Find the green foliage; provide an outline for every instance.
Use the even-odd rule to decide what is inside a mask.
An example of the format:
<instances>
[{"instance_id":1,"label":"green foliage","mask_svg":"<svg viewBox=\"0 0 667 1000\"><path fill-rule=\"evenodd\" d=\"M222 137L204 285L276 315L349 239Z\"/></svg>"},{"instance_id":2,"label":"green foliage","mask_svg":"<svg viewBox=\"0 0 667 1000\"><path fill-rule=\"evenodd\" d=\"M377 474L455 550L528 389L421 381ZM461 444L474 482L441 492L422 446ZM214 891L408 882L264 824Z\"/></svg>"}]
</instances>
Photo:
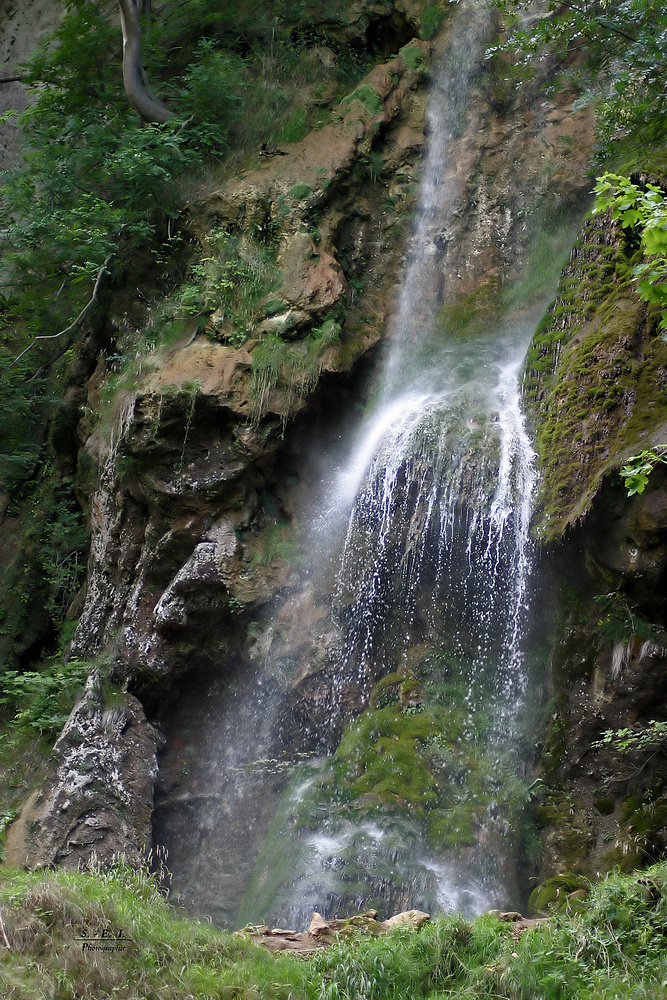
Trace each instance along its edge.
<instances>
[{"instance_id":1,"label":"green foliage","mask_svg":"<svg viewBox=\"0 0 667 1000\"><path fill-rule=\"evenodd\" d=\"M120 72L120 40L117 24L96 0L67 0L65 17L25 70L26 78L35 86L33 104L18 118L25 139L26 163L7 175L0 189L0 209L4 218L0 247L3 255L4 309L11 311L12 355L35 337L53 337L68 326L89 298L96 279L106 272L115 282L139 259L168 260L175 247L169 237L171 220L179 214L183 199L178 179L203 171L212 152L219 158L227 147L256 148L261 141L284 141L304 135L307 116L298 94L306 76L315 72L304 52L311 39L293 40L289 18L310 5L271 4L258 10L250 3L222 5L205 0L189 5L186 23L181 8L164 10L146 38L146 64L153 82L181 70L163 86L176 117L164 126L142 125L127 104ZM74 329L66 342L41 341L38 350L50 358L77 335ZM207 30L218 37L200 37Z\"/></svg>"},{"instance_id":2,"label":"green foliage","mask_svg":"<svg viewBox=\"0 0 667 1000\"><path fill-rule=\"evenodd\" d=\"M59 656L50 660L41 671L25 671L8 670L0 675L0 705L7 706L14 711L12 725L31 735L55 737L62 729L87 676L88 664L77 660L71 660L64 665Z\"/></svg>"},{"instance_id":3,"label":"green foliage","mask_svg":"<svg viewBox=\"0 0 667 1000\"><path fill-rule=\"evenodd\" d=\"M437 4L426 4L423 11L421 37L427 40L433 39L439 32L444 20L445 13L442 7Z\"/></svg>"},{"instance_id":4,"label":"green foliage","mask_svg":"<svg viewBox=\"0 0 667 1000\"><path fill-rule=\"evenodd\" d=\"M278 335L272 334L264 337L252 353L252 375L250 393L257 401L257 409L259 413L264 413L268 401L268 397L272 390L277 384L281 374L283 365L290 351L288 345Z\"/></svg>"},{"instance_id":5,"label":"green foliage","mask_svg":"<svg viewBox=\"0 0 667 1000\"><path fill-rule=\"evenodd\" d=\"M8 809L10 810L0 811L0 863L4 863L6 859L5 850L5 835L7 826L15 819L17 814L14 809Z\"/></svg>"},{"instance_id":6,"label":"green foliage","mask_svg":"<svg viewBox=\"0 0 667 1000\"><path fill-rule=\"evenodd\" d=\"M644 640L655 637L659 631L659 627L646 620L631 603L627 594L622 591L612 591L607 593L597 595L592 599L599 609L599 616L597 622L597 631L602 637L615 643L626 641L633 635Z\"/></svg>"},{"instance_id":7,"label":"green foliage","mask_svg":"<svg viewBox=\"0 0 667 1000\"><path fill-rule=\"evenodd\" d=\"M165 126L141 126L127 104L118 70L118 33L99 5L88 0L69 0L67 11L50 43L45 43L25 72L35 88L33 102L19 118L25 141L26 163L7 174L0 192L0 201L5 219L3 265L7 273L6 293L25 336L52 335L64 327L89 297L96 278L104 266L117 273L139 248L154 240L164 217L177 211L176 177L199 162L191 137L178 121Z\"/></svg>"},{"instance_id":8,"label":"green foliage","mask_svg":"<svg viewBox=\"0 0 667 1000\"><path fill-rule=\"evenodd\" d=\"M326 351L339 341L341 330L338 314L334 312L318 327L312 329L306 339L292 343L286 341L276 334L264 335L252 354L251 382L249 392L255 403L255 418L259 419L266 411L272 391L277 388L283 390L279 413L286 418L289 408L312 391L319 377Z\"/></svg>"},{"instance_id":9,"label":"green foliage","mask_svg":"<svg viewBox=\"0 0 667 1000\"><path fill-rule=\"evenodd\" d=\"M310 185L306 183L298 183L292 187L290 194L293 200L297 201L306 199L313 193Z\"/></svg>"},{"instance_id":10,"label":"green foliage","mask_svg":"<svg viewBox=\"0 0 667 1000\"><path fill-rule=\"evenodd\" d=\"M212 325L207 328L214 338L241 345L252 330L258 311L258 301L276 285L275 248L271 245L267 246L251 237L232 235L224 229L214 229L207 235L199 256L189 265L188 280L177 292L177 303L187 314L215 313Z\"/></svg>"},{"instance_id":11,"label":"green foliage","mask_svg":"<svg viewBox=\"0 0 667 1000\"><path fill-rule=\"evenodd\" d=\"M207 145L220 151L227 146L230 128L242 115L242 99L238 91L239 78L245 64L238 54L217 50L212 40L204 38L197 43L193 61L186 70L182 95L186 105L197 119L207 123Z\"/></svg>"},{"instance_id":12,"label":"green foliage","mask_svg":"<svg viewBox=\"0 0 667 1000\"><path fill-rule=\"evenodd\" d=\"M487 914L470 923L459 916L441 917L419 930L403 928L379 937L358 935L306 956L272 955L243 936L233 936L194 919L187 919L168 906L155 879L120 864L104 872L52 871L32 873L5 869L0 875L0 912L9 944L0 967L2 992L19 1000L44 1000L48 997L119 996L126 1000L176 1000L185 997L205 997L209 1000L384 1000L434 1000L447 996L468 1000L616 1000L621 997L661 1000L667 987L667 961L664 944L667 928L667 866L661 863L634 877L612 876L591 889L591 897L574 912L563 911L517 936L512 925ZM87 937L106 935L125 945L113 951L86 956L76 938L84 932Z\"/></svg>"},{"instance_id":13,"label":"green foliage","mask_svg":"<svg viewBox=\"0 0 667 1000\"><path fill-rule=\"evenodd\" d=\"M44 418L44 380L34 380L26 392L25 382L29 370L25 361L5 372L0 380L0 489L7 493L31 473L41 452L40 425Z\"/></svg>"},{"instance_id":14,"label":"green foliage","mask_svg":"<svg viewBox=\"0 0 667 1000\"><path fill-rule=\"evenodd\" d=\"M645 450L638 454L630 457L620 473L629 497L634 495L643 493L651 473L657 464L667 464L667 445L651 450Z\"/></svg>"},{"instance_id":15,"label":"green foliage","mask_svg":"<svg viewBox=\"0 0 667 1000\"><path fill-rule=\"evenodd\" d=\"M562 910L571 905L570 898L573 892L581 899L580 893L587 897L589 889L589 882L580 875L570 872L565 872L549 879L543 884L535 888L530 896L528 907L530 914L546 915L550 912Z\"/></svg>"},{"instance_id":16,"label":"green foliage","mask_svg":"<svg viewBox=\"0 0 667 1000\"><path fill-rule=\"evenodd\" d=\"M623 728L616 730L606 730L599 741L592 743L593 748L599 750L612 750L620 754L625 755L635 752L643 753L652 752L663 747L667 744L667 722L651 720L647 725L641 728Z\"/></svg>"},{"instance_id":17,"label":"green foliage","mask_svg":"<svg viewBox=\"0 0 667 1000\"><path fill-rule=\"evenodd\" d=\"M51 463L43 463L32 481L15 483L11 502L7 510L17 541L15 554L0 570L0 662L11 663L15 658L17 643L34 642L35 634L42 630L51 641L58 632L66 612L81 584L85 572L88 531L74 493L72 479L59 477Z\"/></svg>"},{"instance_id":18,"label":"green foliage","mask_svg":"<svg viewBox=\"0 0 667 1000\"><path fill-rule=\"evenodd\" d=\"M667 330L667 209L664 192L659 186L650 183L640 186L633 183L626 177L611 173L606 173L599 178L595 187L596 199L593 215L609 210L613 218L639 238L641 248L646 259L633 268L633 274L638 280L638 293L645 301L658 304L662 312L660 329Z\"/></svg>"}]
</instances>

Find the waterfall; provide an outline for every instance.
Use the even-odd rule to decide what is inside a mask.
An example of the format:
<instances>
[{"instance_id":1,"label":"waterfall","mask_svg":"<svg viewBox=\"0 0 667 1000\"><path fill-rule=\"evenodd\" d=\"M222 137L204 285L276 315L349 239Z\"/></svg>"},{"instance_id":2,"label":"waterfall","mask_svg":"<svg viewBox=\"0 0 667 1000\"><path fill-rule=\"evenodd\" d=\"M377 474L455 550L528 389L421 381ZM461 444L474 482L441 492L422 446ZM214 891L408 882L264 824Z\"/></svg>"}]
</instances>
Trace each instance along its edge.
<instances>
[{"instance_id":1,"label":"waterfall","mask_svg":"<svg viewBox=\"0 0 667 1000\"><path fill-rule=\"evenodd\" d=\"M448 159L451 143L463 130L488 31L484 15L463 9L451 27L438 69L428 109L429 143L424 162L419 208L380 386L347 465L338 472L316 529L328 536L342 512L349 512L334 603L345 607L347 626L339 673L343 685L352 671L369 690L382 668L382 635L389 619L400 614L404 632L393 631L394 642L408 641L414 628L434 629L432 605L445 603L454 609L451 622L462 654L464 626L477 636L477 648L472 651L469 699L493 670L497 712L510 727L526 683L522 662L521 631L530 566L529 524L534 480L534 453L524 424L518 390L519 370L533 321L485 329L472 339L453 338L437 319L440 306L458 277L445 271L446 235L452 216L463 210L465 180Z\"/></svg>"},{"instance_id":2,"label":"waterfall","mask_svg":"<svg viewBox=\"0 0 667 1000\"><path fill-rule=\"evenodd\" d=\"M522 712L528 679L524 646L531 560L529 529L535 458L520 408L518 372L536 317L496 324L464 339L443 327L438 310L458 278L445 269L447 229L465 199L465 180L447 158L452 140L463 130L486 36L485 17L461 11L450 31L429 105L429 145L423 168L419 208L380 384L347 462L334 475L314 528L314 547L324 553L341 544L332 605L341 630L332 695L332 714L341 712L350 687L360 689L366 702L381 678L405 678L402 689L423 690L426 707L407 704L401 711L424 721L404 737L395 706L370 714L377 731L351 726L334 758L305 766L288 789L242 908L241 919L271 918L302 926L313 909L334 914L376 905L387 913L408 906L475 913L507 901L515 890L520 843L512 826L521 774ZM426 759L435 787L450 785L431 803L415 798L411 816L400 796L410 796L410 766L406 748L413 735L424 747L418 766ZM376 784L364 779L377 769L362 741L396 762ZM455 720L447 700L457 701Z\"/></svg>"},{"instance_id":3,"label":"waterfall","mask_svg":"<svg viewBox=\"0 0 667 1000\"><path fill-rule=\"evenodd\" d=\"M490 322L488 317L463 337L441 320L442 303L455 302L458 275L448 264L448 235L466 200L465 175L449 157L453 142L471 125L474 85L487 39L486 14L460 6L440 54L428 110L429 126L417 214L379 384L346 461L332 473L319 496L310 539L312 568L304 581L304 594L329 592L332 606L331 679L328 704L333 725L348 717L350 700L371 706L345 733L336 754L308 758L285 786L276 744L279 715L267 678L232 680L214 720L197 720L209 743L207 764L199 768L198 786L217 789L200 850L193 849L187 821L174 820L165 837L175 872L176 897L223 922L235 921L217 897L239 898L248 883L236 923L271 921L302 927L313 909L340 916L374 905L385 915L409 907L476 914L491 906L517 902L521 851L520 816L524 796L524 721L531 668L526 656L532 552L529 530L535 459L521 410L518 380L522 358L544 302ZM318 754L328 738L312 733L310 745Z\"/></svg>"}]
</instances>

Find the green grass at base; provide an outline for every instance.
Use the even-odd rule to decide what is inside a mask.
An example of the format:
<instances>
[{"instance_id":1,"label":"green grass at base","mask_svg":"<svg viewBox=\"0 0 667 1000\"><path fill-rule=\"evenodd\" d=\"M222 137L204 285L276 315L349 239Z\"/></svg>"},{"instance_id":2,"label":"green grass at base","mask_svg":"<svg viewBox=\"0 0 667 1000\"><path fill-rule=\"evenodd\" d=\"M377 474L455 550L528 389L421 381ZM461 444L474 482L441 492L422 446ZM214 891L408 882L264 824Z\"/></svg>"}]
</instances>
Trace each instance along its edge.
<instances>
[{"instance_id":1,"label":"green grass at base","mask_svg":"<svg viewBox=\"0 0 667 1000\"><path fill-rule=\"evenodd\" d=\"M518 941L513 935L513 926L487 914L470 923L459 916L436 919L420 931L405 927L382 938L347 940L306 960L287 955L272 955L249 941L182 915L167 904L152 877L122 865L95 873L55 871L29 874L11 869L0 870L0 995L20 1000L120 998L124 1000L262 1000L404 1000L457 998L461 1000L611 1000L619 997L663 1000L667 986L667 864L660 864L636 876L611 876L592 888L591 899L577 913L562 912L526 931ZM85 946L105 944L105 951Z\"/></svg>"}]
</instances>

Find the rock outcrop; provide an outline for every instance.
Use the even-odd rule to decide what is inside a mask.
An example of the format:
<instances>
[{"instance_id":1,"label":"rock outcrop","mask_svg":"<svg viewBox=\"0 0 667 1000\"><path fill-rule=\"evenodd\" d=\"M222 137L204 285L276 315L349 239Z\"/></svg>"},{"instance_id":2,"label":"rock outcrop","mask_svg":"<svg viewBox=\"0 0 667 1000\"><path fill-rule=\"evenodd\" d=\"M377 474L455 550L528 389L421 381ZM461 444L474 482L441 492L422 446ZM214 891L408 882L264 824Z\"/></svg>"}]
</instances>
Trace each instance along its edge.
<instances>
[{"instance_id":1,"label":"rock outcrop","mask_svg":"<svg viewBox=\"0 0 667 1000\"><path fill-rule=\"evenodd\" d=\"M525 394L535 423L542 468L538 528L554 561L558 592L570 594L553 631L556 637L551 663L555 708L540 757L543 783L537 789L535 813L545 851L539 865L541 880L565 873L592 877L617 865L628 871L662 855L667 804L663 788L667 756L660 740L625 751L612 740L614 731L639 736L667 714L664 666L667 644L665 601L667 578L667 499L664 470L656 467L643 493L628 498L618 472L630 456L664 442L667 431L667 347L658 328L659 314L638 297L632 272L634 250L626 233L607 216L585 224L563 274L556 300L535 337L526 363Z\"/></svg>"},{"instance_id":2,"label":"rock outcrop","mask_svg":"<svg viewBox=\"0 0 667 1000\"><path fill-rule=\"evenodd\" d=\"M129 864L142 863L150 852L154 781L157 773L157 751L161 744L161 737L147 721L139 701L131 695L112 688L93 672L53 750L54 766L52 777L42 791L31 798L18 823L11 828L7 844L8 859L14 864L25 864L32 868L54 865L76 868L99 864L104 867L122 858Z\"/></svg>"},{"instance_id":3,"label":"rock outcrop","mask_svg":"<svg viewBox=\"0 0 667 1000\"><path fill-rule=\"evenodd\" d=\"M304 956L327 947L342 940L364 936L376 936L393 931L397 927L412 927L418 930L430 920L430 915L422 911L412 910L401 912L383 921L378 920L378 912L372 909L348 918L324 920L319 913L314 912L308 930L301 932L279 928L271 928L266 925L251 925L241 931L234 932L236 936L251 940L264 947L271 952L287 952Z\"/></svg>"}]
</instances>

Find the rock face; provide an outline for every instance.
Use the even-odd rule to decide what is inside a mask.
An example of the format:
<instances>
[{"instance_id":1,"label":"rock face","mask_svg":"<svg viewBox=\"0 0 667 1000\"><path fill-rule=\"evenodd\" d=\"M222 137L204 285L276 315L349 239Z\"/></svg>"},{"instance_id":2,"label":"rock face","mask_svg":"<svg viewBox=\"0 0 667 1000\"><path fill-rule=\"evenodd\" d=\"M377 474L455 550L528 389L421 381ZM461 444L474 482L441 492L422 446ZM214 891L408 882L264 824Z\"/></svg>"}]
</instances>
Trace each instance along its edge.
<instances>
[{"instance_id":1,"label":"rock face","mask_svg":"<svg viewBox=\"0 0 667 1000\"><path fill-rule=\"evenodd\" d=\"M631 249L624 234L608 217L586 223L564 271L555 303L534 339L526 364L525 394L535 422L543 474L537 525L557 566L558 590L569 594L556 635L552 664L555 707L541 755L542 781L537 790L535 813L544 849L538 871L544 880L565 872L592 877L617 865L627 870L649 862L664 852L667 803L663 790L667 757L661 740L625 751L603 735L618 730L639 735L667 713L664 665L667 646L665 603L667 576L667 498L664 469L656 468L643 494L628 498L617 472L630 455L664 442L667 431L667 346L658 331L658 315L638 298L630 270Z\"/></svg>"},{"instance_id":2,"label":"rock face","mask_svg":"<svg viewBox=\"0 0 667 1000\"><path fill-rule=\"evenodd\" d=\"M42 792L31 800L20 824L14 828L8 841L8 850L11 862L37 867L56 865L75 868L92 864L107 865L122 857L130 864L142 861L150 850L154 779L157 773L156 753L160 743L160 736L147 721L140 703L133 696L105 686L98 675L91 673L85 689L53 749L55 764L52 778Z\"/></svg>"},{"instance_id":3,"label":"rock face","mask_svg":"<svg viewBox=\"0 0 667 1000\"><path fill-rule=\"evenodd\" d=\"M545 537L561 534L587 513L606 473L618 469L631 454L663 441L667 430L667 345L658 332L658 316L637 295L631 272L628 243L621 229L608 218L598 218L587 222L571 253L569 265L564 269L556 299L531 346L525 366L525 399L537 425L537 442L544 474L538 514L538 528ZM608 541L608 558L619 558L610 554L618 539Z\"/></svg>"},{"instance_id":4,"label":"rock face","mask_svg":"<svg viewBox=\"0 0 667 1000\"><path fill-rule=\"evenodd\" d=\"M0 0L0 81L20 75L19 64L31 55L37 43L56 28L64 10L58 0ZM8 110L23 111L28 103L27 88L19 79L6 83L0 82L0 117ZM0 136L0 170L5 170L17 160L18 152L19 133L11 118L2 125Z\"/></svg>"},{"instance_id":5,"label":"rock face","mask_svg":"<svg viewBox=\"0 0 667 1000\"><path fill-rule=\"evenodd\" d=\"M121 395L107 440L91 440L103 470L93 502L93 539L87 597L71 650L84 658L98 653L120 631L119 659L126 673L157 675L220 662L234 652L234 614L265 601L286 581L286 567L255 564L252 540L266 524L259 496L270 487L286 423L301 411L322 374L343 369L378 340L386 311L387 294L397 262L395 238L400 220L371 210L381 191L366 181L359 191L350 174L363 165L375 135L384 129L383 151L390 176L411 169L422 142L423 78L429 45L416 41L407 48L414 56L399 56L369 78L378 106L371 112L356 98L341 105L341 120L291 147L285 163L275 158L191 207L188 225L204 245L214 227L230 224L280 226L274 252L277 280L269 302L259 303L252 338L239 348L231 344L239 332L210 316L213 340L195 336L163 357L139 386ZM370 244L378 247L364 275L370 290L355 300L335 254L346 250L350 275ZM272 342L280 354L270 375L257 365L253 349L272 323L288 338ZM322 346L316 354L303 338L322 322ZM334 306L346 317L341 342ZM309 219L318 215L317 243ZM408 205L408 196L397 192L396 198ZM326 347L328 333L335 345Z\"/></svg>"}]
</instances>

